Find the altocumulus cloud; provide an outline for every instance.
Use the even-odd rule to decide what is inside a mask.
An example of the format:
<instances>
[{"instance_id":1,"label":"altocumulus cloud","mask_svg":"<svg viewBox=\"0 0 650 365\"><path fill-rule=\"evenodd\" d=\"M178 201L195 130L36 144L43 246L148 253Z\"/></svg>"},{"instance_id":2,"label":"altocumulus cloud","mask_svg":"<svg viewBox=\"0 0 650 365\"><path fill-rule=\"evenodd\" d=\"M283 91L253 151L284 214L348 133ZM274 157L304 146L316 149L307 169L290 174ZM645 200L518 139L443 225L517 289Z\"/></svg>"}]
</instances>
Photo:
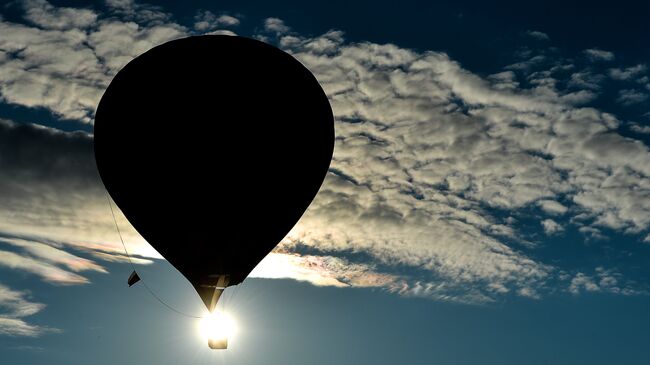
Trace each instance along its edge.
<instances>
[{"instance_id":1,"label":"altocumulus cloud","mask_svg":"<svg viewBox=\"0 0 650 365\"><path fill-rule=\"evenodd\" d=\"M516 217L518 211L538 204L548 215L570 214L573 224L597 235L603 227L632 233L646 231L650 222L648 166L650 158L647 147L640 141L624 137L616 132L620 123L613 115L579 105L584 101L573 91L556 90L552 72L534 74L528 79L544 78L531 89L518 88L511 74L483 79L469 72L442 52L419 53L395 46L368 43L344 44L340 32L331 32L320 37L304 38L294 35L282 37L279 42L315 72L330 98L337 120L337 143L331 172L318 198L284 244L336 252L350 249L368 253L384 266L403 265L426 270L421 279L389 283L396 290L410 294L409 288L418 288L417 294L459 298L469 288L468 296L488 300L493 294L508 291L529 293L555 274L556 268L532 260L507 242L525 241L511 217L494 214L505 211ZM559 233L563 228L549 218L544 225L546 233ZM422 284L428 274L440 280Z\"/></svg>"},{"instance_id":2,"label":"altocumulus cloud","mask_svg":"<svg viewBox=\"0 0 650 365\"><path fill-rule=\"evenodd\" d=\"M560 80L564 66L531 72L551 56L534 56L486 78L474 74L442 52L418 52L390 44L346 43L342 32L334 30L312 38L295 33L281 19L269 18L258 37L276 43L312 70L330 98L336 120L337 136L333 164L319 194L301 221L271 255L255 270L254 276L287 277L323 285L382 288L400 294L476 303L493 301L508 293L536 299L551 291L549 282L560 283L560 291L575 293L589 291L631 294L637 292L612 268L596 267L589 274L570 267L558 267L535 258L536 243L518 224L521 215L534 210L540 232L560 236L568 225L591 237L602 236L604 228L632 235L648 235L650 212L645 203L650 195L650 155L645 143L617 133L621 122L613 115L585 105L596 96L602 76L591 74L589 69L575 71L571 80ZM0 199L1 265L35 274L54 284L84 283L86 271L105 272L99 261L124 261L94 164L90 136L2 120L0 124ZM158 44L195 33L158 8L127 1L110 0L104 12L87 9L57 8L43 1L23 1L27 25L0 21L0 94L4 103L46 108L62 118L92 123L94 108L113 75L132 58ZM237 26L239 19L201 11L196 14L194 31L227 32L220 26ZM144 258L159 256L119 217L135 253ZM609 70L612 78L623 81L646 71L642 68ZM60 16L79 10L78 23L66 23ZM33 261L53 271L36 271Z\"/></svg>"}]
</instances>

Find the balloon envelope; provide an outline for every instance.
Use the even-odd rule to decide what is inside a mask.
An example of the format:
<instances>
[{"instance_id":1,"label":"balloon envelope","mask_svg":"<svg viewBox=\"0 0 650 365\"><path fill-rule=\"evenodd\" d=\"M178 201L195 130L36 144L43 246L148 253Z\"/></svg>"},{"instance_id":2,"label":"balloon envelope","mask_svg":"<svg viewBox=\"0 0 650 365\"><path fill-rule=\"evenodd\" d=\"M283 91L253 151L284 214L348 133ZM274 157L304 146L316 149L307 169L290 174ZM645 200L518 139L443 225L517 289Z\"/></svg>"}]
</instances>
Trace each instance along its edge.
<instances>
[{"instance_id":1,"label":"balloon envelope","mask_svg":"<svg viewBox=\"0 0 650 365\"><path fill-rule=\"evenodd\" d=\"M333 116L327 97L313 75L289 54L262 42L242 37L213 35L179 39L153 48L127 64L115 77L105 92L97 109L94 130L95 156L100 175L110 195L137 231L193 284L208 307L215 287L239 284L282 239L297 222L318 191L330 164L334 143Z\"/></svg>"}]
</instances>

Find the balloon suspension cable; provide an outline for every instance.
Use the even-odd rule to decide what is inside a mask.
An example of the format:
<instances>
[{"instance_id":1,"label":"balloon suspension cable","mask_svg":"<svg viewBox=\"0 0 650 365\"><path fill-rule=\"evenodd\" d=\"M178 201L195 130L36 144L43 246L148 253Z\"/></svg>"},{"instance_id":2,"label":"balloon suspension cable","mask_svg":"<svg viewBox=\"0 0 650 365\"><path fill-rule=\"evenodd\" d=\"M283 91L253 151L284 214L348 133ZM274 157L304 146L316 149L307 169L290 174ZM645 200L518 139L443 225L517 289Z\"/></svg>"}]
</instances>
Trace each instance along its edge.
<instances>
[{"instance_id":1,"label":"balloon suspension cable","mask_svg":"<svg viewBox=\"0 0 650 365\"><path fill-rule=\"evenodd\" d=\"M180 315L188 318L199 319L203 318L203 316L199 316L188 314L176 309L170 305L164 302L146 283L142 277L140 277L140 281L148 292L153 297L160 303L168 309ZM109 205L111 213L116 229L132 270L136 272L135 267L132 261L129 253L127 249L119 228L113 208L112 203L110 196L106 192L106 195Z\"/></svg>"}]
</instances>

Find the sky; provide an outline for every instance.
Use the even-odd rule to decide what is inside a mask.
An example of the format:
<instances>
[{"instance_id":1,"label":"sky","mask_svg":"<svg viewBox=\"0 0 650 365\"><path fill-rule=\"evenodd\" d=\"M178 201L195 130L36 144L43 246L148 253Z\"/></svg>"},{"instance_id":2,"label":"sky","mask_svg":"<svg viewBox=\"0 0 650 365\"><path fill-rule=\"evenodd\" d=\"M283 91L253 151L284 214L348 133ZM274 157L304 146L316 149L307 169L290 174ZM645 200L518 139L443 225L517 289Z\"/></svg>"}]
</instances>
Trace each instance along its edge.
<instances>
[{"instance_id":1,"label":"sky","mask_svg":"<svg viewBox=\"0 0 650 365\"><path fill-rule=\"evenodd\" d=\"M250 1L139 2L120 0L90 2L18 0L0 6L0 358L3 364L216 364L383 364L406 363L457 364L575 364L648 363L650 312L650 128L647 7L623 2L607 5L589 3L449 2ZM312 71L330 99L335 119L336 143L332 165L317 197L297 225L242 285L226 290L220 305L236 318L238 329L227 351L211 351L198 333L196 321L169 311L139 284L129 289L125 283L131 270L111 216L105 191L96 170L92 149L93 114L105 88L120 68L144 51L170 40L200 34L233 34L265 40L291 54ZM118 211L117 221L141 278L164 302L187 314L202 314L202 303L188 282L132 228Z\"/></svg>"}]
</instances>

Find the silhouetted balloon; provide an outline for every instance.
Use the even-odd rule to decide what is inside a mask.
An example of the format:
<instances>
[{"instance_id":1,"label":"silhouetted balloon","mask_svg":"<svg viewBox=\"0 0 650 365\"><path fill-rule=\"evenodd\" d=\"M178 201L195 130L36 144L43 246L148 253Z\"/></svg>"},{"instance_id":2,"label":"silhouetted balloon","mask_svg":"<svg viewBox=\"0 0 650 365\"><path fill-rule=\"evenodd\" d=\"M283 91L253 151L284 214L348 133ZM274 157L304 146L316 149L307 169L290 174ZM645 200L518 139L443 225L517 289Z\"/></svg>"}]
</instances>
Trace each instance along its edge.
<instances>
[{"instance_id":1,"label":"silhouetted balloon","mask_svg":"<svg viewBox=\"0 0 650 365\"><path fill-rule=\"evenodd\" d=\"M326 95L312 74L289 54L257 40L231 36L199 36L172 41L151 49L126 65L115 77L101 99L96 114L94 130L95 157L101 177L111 196L138 232L192 283L208 308L212 310L221 291L214 289L240 283L266 254L271 251L297 222L320 188L330 163L334 144L334 128L332 112Z\"/></svg>"}]
</instances>

